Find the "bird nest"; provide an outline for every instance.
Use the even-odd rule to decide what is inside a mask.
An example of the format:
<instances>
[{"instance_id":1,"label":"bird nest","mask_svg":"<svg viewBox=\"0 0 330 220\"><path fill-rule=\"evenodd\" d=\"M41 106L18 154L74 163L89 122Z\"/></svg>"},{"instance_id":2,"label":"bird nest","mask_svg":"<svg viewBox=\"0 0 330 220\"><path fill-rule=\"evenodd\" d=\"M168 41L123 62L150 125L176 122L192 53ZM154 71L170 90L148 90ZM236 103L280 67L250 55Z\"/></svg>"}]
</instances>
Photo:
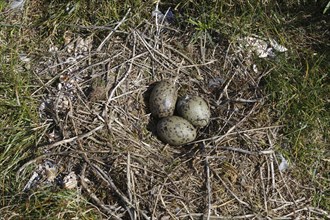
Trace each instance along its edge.
<instances>
[{"instance_id":1,"label":"bird nest","mask_svg":"<svg viewBox=\"0 0 330 220\"><path fill-rule=\"evenodd\" d=\"M234 44L223 38L216 45L206 42L208 38L200 38L200 44L192 44L187 41L189 34L173 29L167 25L155 24L147 22L127 32L117 31L119 25L104 36L89 32L64 32L62 45L50 45L48 53L39 60L34 71L40 87L34 94L43 98L39 109L40 119L45 131L37 148L40 156L24 165L19 172L27 174L27 167L33 164L38 164L34 175L25 187L25 191L31 191L41 184L40 180L61 186L66 190L73 190L77 189L100 209L105 216L117 219L198 219L202 218L215 219L293 216L293 207L299 207L305 200L297 200L291 188L295 183L291 181L290 176L279 172L275 146L279 127L271 124L270 114L265 106L265 98L260 88L261 82L268 70L256 70L252 55L245 52ZM152 118L148 105L148 97L152 85L158 80L178 77L179 94L183 95L187 93L203 97L209 104L211 111L211 120L207 126L198 130L198 136L195 141L184 146L170 146L160 141L155 132L156 121Z\"/></svg>"}]
</instances>

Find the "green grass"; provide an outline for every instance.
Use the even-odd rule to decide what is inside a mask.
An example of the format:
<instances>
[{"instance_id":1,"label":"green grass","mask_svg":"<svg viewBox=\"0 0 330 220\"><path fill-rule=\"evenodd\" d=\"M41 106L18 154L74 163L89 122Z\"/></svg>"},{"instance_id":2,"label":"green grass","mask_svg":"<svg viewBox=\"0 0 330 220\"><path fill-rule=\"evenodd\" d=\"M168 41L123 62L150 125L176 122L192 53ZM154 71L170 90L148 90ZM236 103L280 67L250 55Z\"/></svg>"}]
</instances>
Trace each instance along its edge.
<instances>
[{"instance_id":1,"label":"green grass","mask_svg":"<svg viewBox=\"0 0 330 220\"><path fill-rule=\"evenodd\" d=\"M22 219L23 216L25 220L26 219L73 219L71 218L80 219L101 219L102 215L93 207L91 205L88 201L77 192L73 191L58 191L46 188L39 190L31 195L28 196L23 194L15 196L9 199L8 204L7 202L8 207L2 210L2 217L8 218L11 216L17 219Z\"/></svg>"},{"instance_id":2,"label":"green grass","mask_svg":"<svg viewBox=\"0 0 330 220\"><path fill-rule=\"evenodd\" d=\"M200 1L165 1L159 5L164 12L168 7L172 7L177 16L177 25L183 30L193 32L189 42L196 42L206 33L214 44L220 35L233 40L241 35L256 34L264 36L274 36L290 50L287 55L282 54L270 61L260 61L262 65L275 68L264 82L265 90L269 98L269 107L274 113L274 123L285 125L282 131L282 138L278 149L284 153L293 165L293 172L297 179L314 188L313 201L314 205L330 211L329 187L329 152L330 108L329 47L328 38L323 34L322 20L328 15L320 15L327 2L310 3L291 1L283 6L272 2L264 6L259 0L251 1ZM1 68L0 79L0 134L0 186L2 198L0 202L0 216L10 217L16 213L18 218L33 219L43 218L56 219L68 219L76 216L80 219L100 219L100 213L76 192L57 189L41 189L28 198L20 192L26 180L16 183L16 172L21 165L35 154L34 149L42 130L35 129L38 125L38 101L31 96L34 86L34 75L18 57L21 52L36 54L35 49L39 43L55 39L61 42L64 31L70 26L75 30L75 25L111 26L121 19L131 5L133 16L121 28L134 27L149 18L153 8L152 1L129 1L101 1L73 1L69 4L58 1L47 2L38 9L32 4L25 10L23 19L18 22L35 29L33 33L14 25L5 25L5 15L0 15L1 22L0 31L0 64ZM109 32L100 30L95 32L100 39ZM315 22L310 25L304 20L306 15ZM67 6L75 11L66 10ZM0 2L0 10L4 7ZM81 32L87 30L76 29Z\"/></svg>"},{"instance_id":3,"label":"green grass","mask_svg":"<svg viewBox=\"0 0 330 220\"><path fill-rule=\"evenodd\" d=\"M1 70L2 72L0 78L0 98L1 130L0 147L1 153L0 158L1 167L6 167L5 174L17 168L17 165L27 157L26 152L29 150L37 135L32 129L35 125L37 117L35 105L35 100L32 99L30 95L31 77L32 74L21 70L21 64L18 57L19 55L17 51L18 49L13 42L7 41L0 50L1 58ZM12 37L19 33L17 30L12 30Z\"/></svg>"},{"instance_id":4,"label":"green grass","mask_svg":"<svg viewBox=\"0 0 330 220\"><path fill-rule=\"evenodd\" d=\"M311 181L312 185L319 187L320 191L315 193L314 197L323 197L321 202L326 210L330 208L329 200L325 196L325 191L330 182L329 170L330 166L325 160L329 158L329 128L330 122L329 99L330 90L329 85L328 59L325 55L315 56L312 54L306 54L303 60L296 57L289 59L284 58L277 60L282 64L272 63L276 68L274 72L267 78L267 91L269 92L273 105L273 109L277 114L277 123L284 125L283 133L284 137L279 147L291 161L294 166L293 171L298 179L304 180L306 177Z\"/></svg>"},{"instance_id":5,"label":"green grass","mask_svg":"<svg viewBox=\"0 0 330 220\"><path fill-rule=\"evenodd\" d=\"M329 142L330 108L330 88L329 63L330 55L329 51L330 47L328 40L329 35L322 38L320 35L326 27L322 21L328 17L321 14L322 5L302 5L295 13L288 11L293 18L293 22L287 22L283 27L284 30L283 37L290 49L289 55L278 58L270 64L274 67L274 71L267 77L266 89L269 94L273 109L276 113L277 123L285 125L283 132L284 137L280 147L294 166L293 171L294 175L303 182L309 182L308 185L318 190L314 190L314 205L318 205L322 207L326 210L330 209L329 193L330 175L329 152L330 146ZM305 16L314 21L310 24L302 18Z\"/></svg>"},{"instance_id":6,"label":"green grass","mask_svg":"<svg viewBox=\"0 0 330 220\"><path fill-rule=\"evenodd\" d=\"M51 189L42 189L29 196L23 193L22 190L27 181L30 176L20 176L16 180L16 173L23 164L30 159L39 154L35 147L43 129L35 129L39 126L38 111L39 101L30 95L34 90L35 77L29 67L19 58L21 52L30 53L34 53L36 41L29 42L26 38L27 34L19 25L6 25L2 23L0 29L0 39L1 43L0 52L0 142L0 191L1 195L0 206L0 219L43 219L49 217L49 219L64 219L76 217L79 219L99 219L100 215L92 205L85 199L81 197L79 193L72 191L63 191L59 192Z\"/></svg>"}]
</instances>

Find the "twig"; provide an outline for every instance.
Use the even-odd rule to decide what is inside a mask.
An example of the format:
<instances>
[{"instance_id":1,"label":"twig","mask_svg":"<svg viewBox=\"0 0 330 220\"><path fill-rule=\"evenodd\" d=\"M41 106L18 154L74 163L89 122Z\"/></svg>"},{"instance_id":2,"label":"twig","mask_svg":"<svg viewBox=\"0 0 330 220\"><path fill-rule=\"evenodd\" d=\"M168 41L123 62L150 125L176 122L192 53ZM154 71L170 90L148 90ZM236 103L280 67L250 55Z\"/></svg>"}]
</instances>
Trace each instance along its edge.
<instances>
[{"instance_id":1,"label":"twig","mask_svg":"<svg viewBox=\"0 0 330 220\"><path fill-rule=\"evenodd\" d=\"M292 192L286 181L283 176L282 172L280 171L279 173L282 179L287 190L287 191L296 207L297 207L297 203L296 205L294 198L292 194ZM276 157L275 153L272 154L272 155L275 160L275 161L277 165L278 168L279 166L279 164Z\"/></svg>"},{"instance_id":2,"label":"twig","mask_svg":"<svg viewBox=\"0 0 330 220\"><path fill-rule=\"evenodd\" d=\"M330 216L328 212L314 207L306 207L296 210L294 210L294 211L282 217L289 217L295 215L300 212L304 211L308 211L314 213L318 215L322 215L328 219L330 219Z\"/></svg>"},{"instance_id":3,"label":"twig","mask_svg":"<svg viewBox=\"0 0 330 220\"><path fill-rule=\"evenodd\" d=\"M194 67L196 70L199 76L201 76L200 69L199 70L198 66L196 66L192 59L191 59L187 56L181 52L171 46L164 43L163 45L167 48L180 55L187 60L193 65L194 65Z\"/></svg>"},{"instance_id":4,"label":"twig","mask_svg":"<svg viewBox=\"0 0 330 220\"><path fill-rule=\"evenodd\" d=\"M110 69L112 71L123 65L127 63L131 63L132 62L136 59L148 54L148 52L143 52L139 54L134 56L135 57L128 58L130 59L127 59L121 63L114 66ZM135 63L135 64L133 63L134 65L138 65Z\"/></svg>"},{"instance_id":5,"label":"twig","mask_svg":"<svg viewBox=\"0 0 330 220\"><path fill-rule=\"evenodd\" d=\"M231 44L229 44L227 49L226 52L224 59L223 68L224 69L228 69L226 68L227 62L227 60L229 60L228 56L230 49L232 46L232 42L229 43Z\"/></svg>"},{"instance_id":6,"label":"twig","mask_svg":"<svg viewBox=\"0 0 330 220\"><path fill-rule=\"evenodd\" d=\"M89 164L87 165L92 166L92 164L87 156L87 154L85 153L80 154L85 161L85 162L83 166L83 170L82 171L80 180L83 187L89 194L89 195L97 204L100 207L109 215L110 215L116 219L122 219L115 215L114 215L112 210L105 206L103 202L99 200L97 196L93 193L92 193L85 182L85 177L86 164ZM78 129L75 122L73 117L71 117L72 123L76 134L78 134ZM77 140L78 144L78 147L82 150L80 151L84 152L84 148L83 145L80 140ZM131 211L128 209L129 214L131 214ZM71 111L73 111L72 104L71 107Z\"/></svg>"},{"instance_id":7,"label":"twig","mask_svg":"<svg viewBox=\"0 0 330 220\"><path fill-rule=\"evenodd\" d=\"M276 212L283 209L288 206L293 205L296 203L297 204L302 202L306 200L307 199L303 197L303 198L296 200L294 204L294 202L287 202L284 204L276 208L274 208L273 207L272 212Z\"/></svg>"},{"instance_id":8,"label":"twig","mask_svg":"<svg viewBox=\"0 0 330 220\"><path fill-rule=\"evenodd\" d=\"M140 90L144 90L145 88L145 90L149 87L147 86L142 86L137 89L126 92L116 96L112 98L112 101L125 96L130 95L133 93L139 92Z\"/></svg>"},{"instance_id":9,"label":"twig","mask_svg":"<svg viewBox=\"0 0 330 220\"><path fill-rule=\"evenodd\" d=\"M96 50L96 51L100 52L98 51L101 51L104 45L110 38L115 31L125 22L126 18L128 15L131 9L132 8L129 8L125 15L122 19L115 27L107 36L101 43Z\"/></svg>"},{"instance_id":10,"label":"twig","mask_svg":"<svg viewBox=\"0 0 330 220\"><path fill-rule=\"evenodd\" d=\"M284 127L281 125L277 125L279 126L270 126L258 128L249 129L235 132L230 132L236 127L234 126L230 129L229 129L227 133L223 135L218 135L208 138L202 139L197 141L191 142L192 144L195 143L199 143L205 141L216 141L221 140L225 137L232 135L235 135L250 132L263 130L275 128Z\"/></svg>"},{"instance_id":11,"label":"twig","mask_svg":"<svg viewBox=\"0 0 330 220\"><path fill-rule=\"evenodd\" d=\"M244 205L250 209L250 205L247 203L243 201L239 198L238 197L233 191L229 189L229 188L225 182L218 174L219 173L217 173L212 170L215 175L221 182L224 186L232 195L238 202Z\"/></svg>"},{"instance_id":12,"label":"twig","mask_svg":"<svg viewBox=\"0 0 330 220\"><path fill-rule=\"evenodd\" d=\"M254 155L262 155L273 154L274 152L274 150L270 150L254 151L250 151L239 148L231 147L227 147L224 146L220 147L215 147L223 150L227 150L241 153L245 154ZM214 146L211 147L214 148Z\"/></svg>"},{"instance_id":13,"label":"twig","mask_svg":"<svg viewBox=\"0 0 330 220\"><path fill-rule=\"evenodd\" d=\"M188 60L189 64L190 62L196 70L199 76L201 76L200 70L190 58L181 52L171 46L164 43L162 44L165 48L169 49L183 57L184 59ZM176 63L165 55L161 53L157 50L154 50L155 49L151 47L157 54L163 57L169 61L172 65L176 66ZM146 36L142 34L141 35L142 37L148 40L154 41L153 39Z\"/></svg>"},{"instance_id":14,"label":"twig","mask_svg":"<svg viewBox=\"0 0 330 220\"><path fill-rule=\"evenodd\" d=\"M253 103L261 101L258 99L254 99L250 100L252 99L248 99L236 98L238 99L231 100L229 101L236 102L249 103Z\"/></svg>"},{"instance_id":15,"label":"twig","mask_svg":"<svg viewBox=\"0 0 330 220\"><path fill-rule=\"evenodd\" d=\"M81 186L82 186L84 190L88 193L89 197L102 209L105 213L118 220L121 220L121 218L117 216L112 212L114 211L110 209L101 201L100 200L89 188L86 182L85 181L85 177L86 165L88 164L84 163L83 166L82 171L80 177Z\"/></svg>"},{"instance_id":16,"label":"twig","mask_svg":"<svg viewBox=\"0 0 330 220\"><path fill-rule=\"evenodd\" d=\"M160 200L162 204L167 212L171 217L171 219L176 219L176 217L175 216L167 206L164 200L162 195L164 195L160 193L159 196L160 196Z\"/></svg>"},{"instance_id":17,"label":"twig","mask_svg":"<svg viewBox=\"0 0 330 220\"><path fill-rule=\"evenodd\" d=\"M86 163L91 167L93 166L88 157L86 153L82 153L81 155L82 157L85 161L84 167L85 169L83 169L81 181L82 184L86 190L90 195L93 200L108 214L112 216L113 216L112 212L112 211L105 206L104 203L99 200L95 194L91 192L87 186L87 184L84 184L84 175L85 171L86 167ZM72 123L76 134L78 134L78 129L73 118L74 117L71 117ZM78 147L82 150L80 151L84 152L84 148L83 145L80 140L77 140L78 144ZM127 207L126 207L129 214L132 216L131 214L131 210ZM116 216L114 216L117 219L121 219ZM71 111L73 111L72 106L71 104Z\"/></svg>"},{"instance_id":18,"label":"twig","mask_svg":"<svg viewBox=\"0 0 330 220\"><path fill-rule=\"evenodd\" d=\"M101 61L91 64L84 68L80 70L77 74L83 73L85 71L94 67L102 64L106 64L112 60L113 60L122 54L122 52L120 52L114 55L113 56ZM98 74L93 74L92 73L91 78L95 78L105 73L96 73Z\"/></svg>"},{"instance_id":19,"label":"twig","mask_svg":"<svg viewBox=\"0 0 330 220\"><path fill-rule=\"evenodd\" d=\"M237 123L228 130L226 134L222 136L215 140L216 143L218 143L223 139L235 129L241 124L254 112L257 105L256 103L249 112Z\"/></svg>"},{"instance_id":20,"label":"twig","mask_svg":"<svg viewBox=\"0 0 330 220\"><path fill-rule=\"evenodd\" d=\"M227 99L229 100L230 99L228 93L228 88L230 84L234 78L237 72L234 72L231 77L227 80L221 93L218 98L217 103L219 106L220 101L224 94L225 94Z\"/></svg>"},{"instance_id":21,"label":"twig","mask_svg":"<svg viewBox=\"0 0 330 220\"><path fill-rule=\"evenodd\" d=\"M252 218L256 216L255 214L245 214L247 215L237 216L210 216L210 220L218 220L225 219L223 220L234 219L254 219ZM196 218L201 217L205 214L201 213L188 213L190 214L185 214L177 216L180 219L185 219L185 217L191 216Z\"/></svg>"},{"instance_id":22,"label":"twig","mask_svg":"<svg viewBox=\"0 0 330 220\"><path fill-rule=\"evenodd\" d=\"M131 59L129 67L125 74L122 78L116 85L112 90L110 93L110 94L106 103L106 105L107 107L112 100L112 96L113 98L114 94L119 86L125 81L132 69L134 59L136 58L135 54L136 38L135 33L134 35L134 41L132 55L132 59Z\"/></svg>"},{"instance_id":23,"label":"twig","mask_svg":"<svg viewBox=\"0 0 330 220\"><path fill-rule=\"evenodd\" d=\"M128 151L127 158L127 167L126 165L127 169L126 171L127 183L127 192L129 201L133 204L133 198L131 193L132 189L131 177L130 160L130 154ZM133 212L129 212L131 219L136 219L136 212L134 209Z\"/></svg>"},{"instance_id":24,"label":"twig","mask_svg":"<svg viewBox=\"0 0 330 220\"><path fill-rule=\"evenodd\" d=\"M272 193L272 188L273 190L272 185L269 184L269 181L272 181L271 172L270 164L269 161L270 156L271 158L271 153L269 156L268 154L265 158L267 167L266 171L267 175L266 180L266 192L269 196L270 188L271 190L271 194ZM270 207L271 205L269 201ZM267 198L268 200L270 199L268 198ZM273 194L272 194L271 195L273 196Z\"/></svg>"},{"instance_id":25,"label":"twig","mask_svg":"<svg viewBox=\"0 0 330 220\"><path fill-rule=\"evenodd\" d=\"M128 206L133 209L137 211L147 220L151 219L141 210L137 210L129 200L117 187L109 176L100 168L96 165L95 164L91 164L92 167L96 173L104 182L108 184L118 197Z\"/></svg>"},{"instance_id":26,"label":"twig","mask_svg":"<svg viewBox=\"0 0 330 220\"><path fill-rule=\"evenodd\" d=\"M86 29L99 30L97 29L106 30L110 30L115 31L114 28L109 26L110 25L104 26L91 25L87 26L74 24L61 24L64 26L75 28ZM117 33L122 33L127 34L127 32L125 31L120 31L116 30ZM114 24L112 24L112 26L117 23L118 22L114 22Z\"/></svg>"},{"instance_id":27,"label":"twig","mask_svg":"<svg viewBox=\"0 0 330 220\"><path fill-rule=\"evenodd\" d=\"M264 202L264 206L266 214L268 214L267 198L265 186L263 174L263 167L265 165L263 165L261 166L260 167L260 177L261 183Z\"/></svg>"},{"instance_id":28,"label":"twig","mask_svg":"<svg viewBox=\"0 0 330 220\"><path fill-rule=\"evenodd\" d=\"M217 61L218 60L211 60L205 63L199 64L195 64L182 66L178 67L181 69L188 68L196 67L205 66L213 63Z\"/></svg>"},{"instance_id":29,"label":"twig","mask_svg":"<svg viewBox=\"0 0 330 220\"><path fill-rule=\"evenodd\" d=\"M167 212L172 218L173 219L175 219L175 217L172 212L168 209L164 200L162 196L162 191L164 188L166 184L168 179L170 178L168 177L166 177L163 182L164 182L160 187L159 185L159 189L157 194L156 201L155 200L152 214L153 219L155 216L158 200L160 200L162 204L164 207L164 208Z\"/></svg>"},{"instance_id":30,"label":"twig","mask_svg":"<svg viewBox=\"0 0 330 220\"><path fill-rule=\"evenodd\" d=\"M135 54L136 40L136 36L134 33L134 39L132 55L132 59L131 59L129 67L125 74L122 78L111 91L108 98L103 111L102 115L106 116L105 117L105 120L107 124L108 129L111 130L110 120L107 113L108 111L108 107L113 98L114 95L119 86L124 82L130 73L132 69L133 64L133 60L136 58Z\"/></svg>"},{"instance_id":31,"label":"twig","mask_svg":"<svg viewBox=\"0 0 330 220\"><path fill-rule=\"evenodd\" d=\"M155 11L154 9L155 13L155 17L156 29L156 35L155 38L156 36L158 41L158 35L159 37L160 31L158 21L158 13L160 12L159 9L159 4L160 0L157 0L156 2ZM156 43L155 45L157 45Z\"/></svg>"},{"instance_id":32,"label":"twig","mask_svg":"<svg viewBox=\"0 0 330 220\"><path fill-rule=\"evenodd\" d=\"M212 209L211 200L212 195L211 192L210 176L210 172L208 158L207 156L205 159L206 179L207 177L206 181L208 196L207 195L208 203L207 220L209 220L211 215L211 207Z\"/></svg>"},{"instance_id":33,"label":"twig","mask_svg":"<svg viewBox=\"0 0 330 220\"><path fill-rule=\"evenodd\" d=\"M270 163L271 170L272 180L272 192L274 195L276 187L275 176L274 161L273 154L271 154L270 157L271 162Z\"/></svg>"},{"instance_id":34,"label":"twig","mask_svg":"<svg viewBox=\"0 0 330 220\"><path fill-rule=\"evenodd\" d=\"M116 85L111 91L106 103L106 105L110 105L109 104L113 99L113 97L115 93L118 88L126 79L131 71L133 65L133 61L131 61L131 62L128 69L125 74Z\"/></svg>"},{"instance_id":35,"label":"twig","mask_svg":"<svg viewBox=\"0 0 330 220\"><path fill-rule=\"evenodd\" d=\"M190 212L187 206L183 201L179 200L182 205L187 213L186 216L187 216L192 220L194 220L193 216L190 215Z\"/></svg>"},{"instance_id":36,"label":"twig","mask_svg":"<svg viewBox=\"0 0 330 220\"><path fill-rule=\"evenodd\" d=\"M206 52L205 47L207 39L206 38L207 32L205 31L203 31L204 33L203 39L201 36L200 41L200 52L202 56L202 61L205 62L205 50Z\"/></svg>"},{"instance_id":37,"label":"twig","mask_svg":"<svg viewBox=\"0 0 330 220\"><path fill-rule=\"evenodd\" d=\"M275 175L274 164L274 160L273 155L275 154L272 154L268 157L270 157L270 168L271 172L272 186L272 194L274 194L276 185L275 182ZM270 148L274 148L273 142L272 141L269 135L269 133L267 133L268 140L270 147Z\"/></svg>"},{"instance_id":38,"label":"twig","mask_svg":"<svg viewBox=\"0 0 330 220\"><path fill-rule=\"evenodd\" d=\"M154 48L147 42L146 41L137 31L137 35L145 47L148 51L153 61L157 62L160 65L166 69L169 69L169 67L165 66L163 62L159 61L155 56L153 52L155 52L159 55L160 55L166 59L168 60L170 58L168 58L164 55L159 52L159 51ZM176 66L176 68L180 68L173 62L171 62L172 64Z\"/></svg>"},{"instance_id":39,"label":"twig","mask_svg":"<svg viewBox=\"0 0 330 220\"><path fill-rule=\"evenodd\" d=\"M57 146L68 143L78 140L80 140L82 139L90 136L95 132L103 128L104 126L105 125L101 125L88 132L83 134L81 134L71 138L60 140L62 141L54 142L54 143L41 146L38 147L45 148L46 148L50 149Z\"/></svg>"}]
</instances>

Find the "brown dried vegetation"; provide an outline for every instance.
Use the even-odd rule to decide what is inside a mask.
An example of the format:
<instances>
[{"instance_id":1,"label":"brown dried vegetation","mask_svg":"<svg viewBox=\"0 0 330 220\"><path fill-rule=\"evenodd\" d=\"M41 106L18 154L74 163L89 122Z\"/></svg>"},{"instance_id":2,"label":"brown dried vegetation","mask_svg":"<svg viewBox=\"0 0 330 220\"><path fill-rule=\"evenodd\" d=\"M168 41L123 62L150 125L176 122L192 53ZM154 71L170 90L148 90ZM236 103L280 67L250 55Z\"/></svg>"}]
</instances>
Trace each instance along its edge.
<instances>
[{"instance_id":1,"label":"brown dried vegetation","mask_svg":"<svg viewBox=\"0 0 330 220\"><path fill-rule=\"evenodd\" d=\"M285 219L303 217L308 213L325 214L320 210L308 207L309 199L300 195L298 184L290 177L290 172L282 173L278 171L279 162L276 152L277 138L279 126L273 126L268 111L264 107L264 95L259 88L261 79L271 70L254 71L251 64L251 57L236 49L235 45L224 43L211 47L188 44L184 33L164 25L146 21L138 27L125 32L109 31L109 35L102 40L92 35L65 33L64 44L51 46L48 55L40 58L33 70L40 86L34 94L42 97L41 120L48 127L42 140L37 149L42 155L22 166L21 173L33 162L41 163L46 160L54 161L61 169L59 176L74 171L78 177L78 188L108 217L115 219L197 219L274 218L281 217ZM199 130L197 140L186 146L175 147L167 145L158 140L155 131L156 119L151 117L147 101L151 86L158 80L178 77L181 94L187 93L201 96L210 104L212 115L209 125ZM298 213L294 210L303 209Z\"/></svg>"}]
</instances>

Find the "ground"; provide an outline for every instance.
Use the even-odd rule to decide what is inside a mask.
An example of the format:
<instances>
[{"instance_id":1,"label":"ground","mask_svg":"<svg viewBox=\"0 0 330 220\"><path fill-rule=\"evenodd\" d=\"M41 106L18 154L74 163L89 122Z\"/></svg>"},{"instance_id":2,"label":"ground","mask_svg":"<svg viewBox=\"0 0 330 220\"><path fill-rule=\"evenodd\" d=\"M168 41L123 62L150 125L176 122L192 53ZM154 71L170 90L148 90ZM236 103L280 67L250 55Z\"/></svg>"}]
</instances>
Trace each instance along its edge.
<instances>
[{"instance_id":1,"label":"ground","mask_svg":"<svg viewBox=\"0 0 330 220\"><path fill-rule=\"evenodd\" d=\"M327 1L308 2L290 1L283 3L276 1L160 1L131 1L50 1L26 1L21 8L10 8L10 3L0 2L0 28L1 57L0 112L1 116L0 159L1 190L0 215L3 219L245 219L330 219L329 180L329 127L330 121L329 98L329 13L326 9ZM211 119L208 125L198 129L196 140L184 146L171 146L159 140L155 129L158 119L150 115L149 93L158 81L176 78L180 96L187 94L200 96L208 102L211 112Z\"/></svg>"}]
</instances>

